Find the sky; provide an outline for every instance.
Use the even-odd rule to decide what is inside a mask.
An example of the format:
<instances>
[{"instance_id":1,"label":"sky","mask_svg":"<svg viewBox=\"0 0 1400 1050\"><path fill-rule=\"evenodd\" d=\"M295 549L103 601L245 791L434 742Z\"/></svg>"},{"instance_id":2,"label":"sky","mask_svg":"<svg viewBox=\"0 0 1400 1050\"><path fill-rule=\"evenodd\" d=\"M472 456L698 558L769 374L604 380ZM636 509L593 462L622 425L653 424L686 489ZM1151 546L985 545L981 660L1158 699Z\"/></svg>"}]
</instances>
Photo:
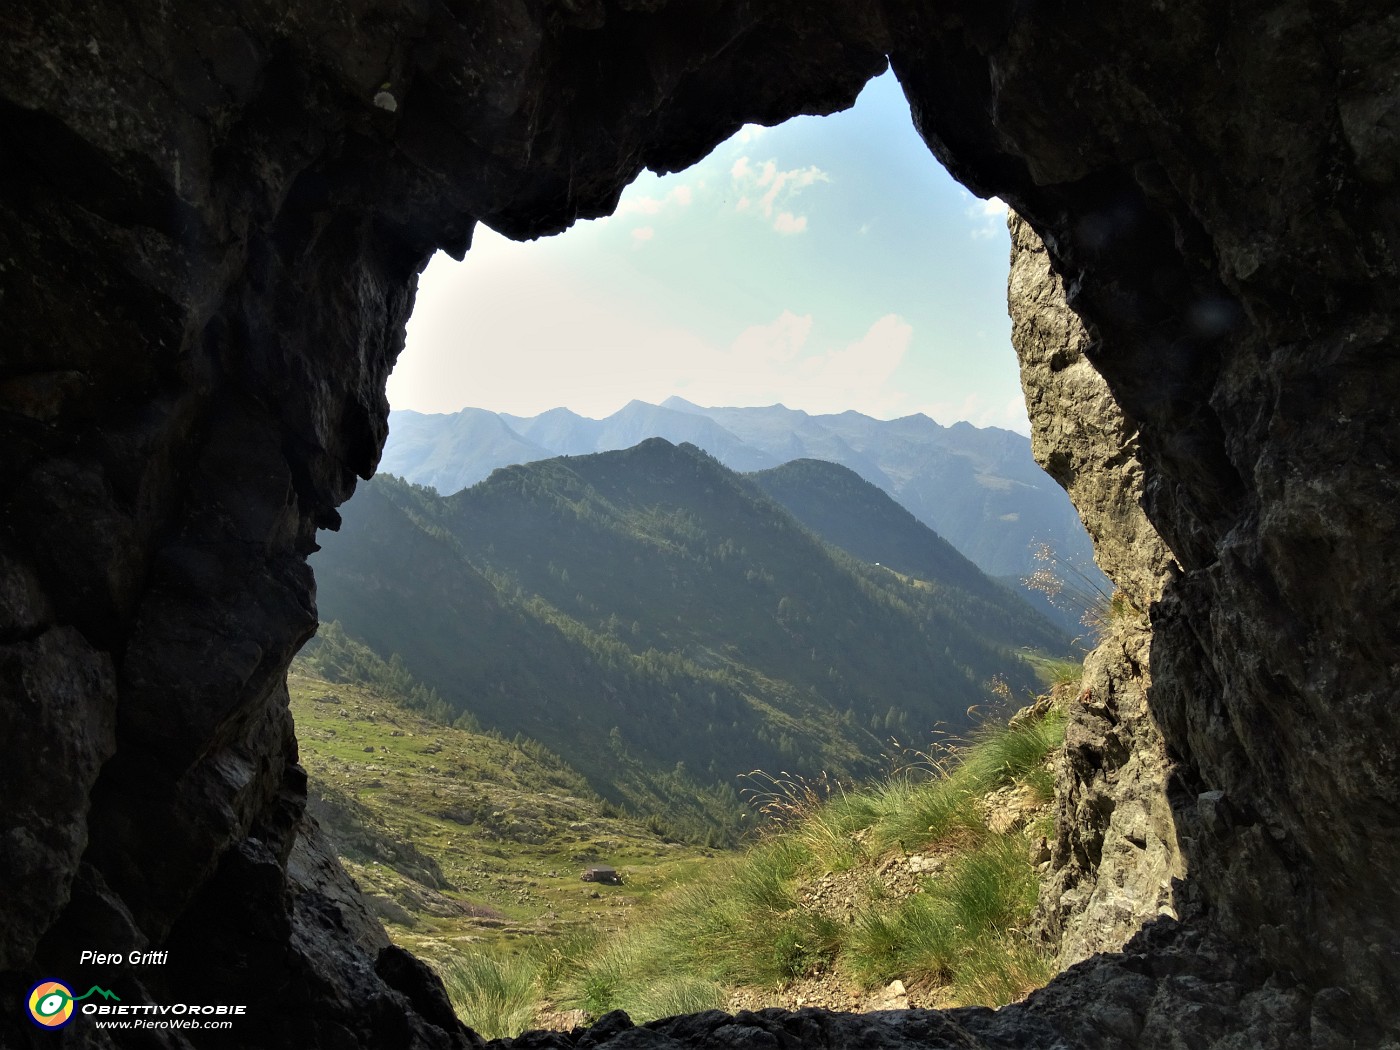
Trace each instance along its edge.
<instances>
[{"instance_id":1,"label":"sky","mask_svg":"<svg viewBox=\"0 0 1400 1050\"><path fill-rule=\"evenodd\" d=\"M528 416L559 406L599 419L635 399L657 403L674 394L705 406L785 405L817 414L855 410L886 420L922 411L946 426L959 420L1029 433L1004 304L1009 245L1002 202L979 200L950 178L916 135L899 85L889 73L869 83L852 109L826 117L799 117L771 129L751 124L688 170L660 178L646 171L625 190L615 214L533 242L515 243L480 225L464 262L438 253L422 276L405 348L387 388L392 408L441 413L472 407Z\"/></svg>"}]
</instances>

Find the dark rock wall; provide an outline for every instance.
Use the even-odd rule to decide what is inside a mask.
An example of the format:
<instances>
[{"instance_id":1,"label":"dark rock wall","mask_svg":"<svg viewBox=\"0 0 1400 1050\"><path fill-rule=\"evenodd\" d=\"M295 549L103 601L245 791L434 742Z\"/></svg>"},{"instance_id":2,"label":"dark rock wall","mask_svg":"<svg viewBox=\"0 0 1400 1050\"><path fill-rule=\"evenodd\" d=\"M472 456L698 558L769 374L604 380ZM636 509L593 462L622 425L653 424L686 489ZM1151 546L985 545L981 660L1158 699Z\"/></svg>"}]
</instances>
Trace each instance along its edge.
<instances>
[{"instance_id":1,"label":"dark rock wall","mask_svg":"<svg viewBox=\"0 0 1400 1050\"><path fill-rule=\"evenodd\" d=\"M1397 563L1387 538L1396 526L1396 435L1388 402L1400 378L1395 355L1395 52L1379 52L1387 21L1363 5L1268 5L1122 11L1134 34L1110 17L1072 24L1031 16L1014 26L997 54L992 107L1003 154L1020 155L1035 183L1026 201L1059 198L1063 213L1031 215L1090 330L1084 350L1138 430L1146 511L1182 569L1153 611L1152 708L1174 759L1177 828L1192 875L1218 924L1285 972L1344 985L1359 999L1384 1004L1398 974L1395 880L1397 800L1396 643ZM1079 68L1049 85L1040 74L1049 52ZM1031 75L1056 116L1011 103L1028 97Z\"/></svg>"},{"instance_id":2,"label":"dark rock wall","mask_svg":"<svg viewBox=\"0 0 1400 1050\"><path fill-rule=\"evenodd\" d=\"M376 459L385 434L384 381L401 346L417 273L436 246L461 254L479 220L518 238L546 234L608 209L639 168L688 165L741 124L843 107L890 56L930 148L975 190L1004 195L1039 235L1087 329L1083 350L1136 430L1146 512L1181 570L1153 609L1151 708L1174 766L1177 836L1205 910L1180 947L1221 942L1260 962L1224 975L1244 1003L1253 981L1304 982L1283 1016L1323 1033L1339 1011L1373 1027L1390 1020L1400 931L1400 774L1397 657L1395 253L1400 231L1400 23L1390 3L1331 0L1068 5L1046 2L538 0L161 3L20 0L0 13L0 493L0 798L0 996L10 1003L42 975L72 977L79 948L170 947L183 965L149 973L142 992L159 1002L228 985L251 1004L248 1045L462 1045L433 980L374 936L308 824L282 672L315 623L314 587L303 558ZM1064 1030L1149 1041L1177 957L1144 934L1129 970L1071 970L1038 1008ZM49 1038L3 1011L0 1042ZM1096 980L1130 1004L1108 1017Z\"/></svg>"}]
</instances>

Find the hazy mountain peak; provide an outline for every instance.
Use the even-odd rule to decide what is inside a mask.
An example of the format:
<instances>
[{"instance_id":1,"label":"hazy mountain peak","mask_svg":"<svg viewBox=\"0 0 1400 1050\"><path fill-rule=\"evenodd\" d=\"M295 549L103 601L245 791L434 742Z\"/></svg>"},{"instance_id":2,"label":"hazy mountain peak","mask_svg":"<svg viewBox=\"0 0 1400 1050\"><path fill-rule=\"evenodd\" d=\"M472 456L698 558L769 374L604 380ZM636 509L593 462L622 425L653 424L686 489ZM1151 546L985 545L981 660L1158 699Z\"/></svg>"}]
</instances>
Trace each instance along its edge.
<instances>
[{"instance_id":1,"label":"hazy mountain peak","mask_svg":"<svg viewBox=\"0 0 1400 1050\"><path fill-rule=\"evenodd\" d=\"M561 420L580 421L594 421L581 415L566 407L561 406L547 410L534 416L517 416L505 413L500 413L501 417L508 422L515 422L528 424L543 421L557 421Z\"/></svg>"},{"instance_id":2,"label":"hazy mountain peak","mask_svg":"<svg viewBox=\"0 0 1400 1050\"><path fill-rule=\"evenodd\" d=\"M671 395L661 402L660 407L694 414L703 413L705 409L677 395Z\"/></svg>"},{"instance_id":3,"label":"hazy mountain peak","mask_svg":"<svg viewBox=\"0 0 1400 1050\"><path fill-rule=\"evenodd\" d=\"M577 456L630 447L650 437L693 443L735 471L758 471L803 458L840 463L883 490L989 574L998 577L1025 576L1032 570L1031 542L1049 541L1060 556L1094 574L1090 542L1066 494L1034 463L1028 439L1014 432L959 422L946 427L920 412L886 422L854 410L817 416L779 403L762 407L707 408L674 394L657 406L636 398L600 421L561 407L531 417L499 416L514 437L494 431L491 441L468 441L463 433L450 448L457 461L446 463L444 448L429 431L454 428L456 417L393 413L383 469L449 493L487 476L494 467L563 455Z\"/></svg>"},{"instance_id":4,"label":"hazy mountain peak","mask_svg":"<svg viewBox=\"0 0 1400 1050\"><path fill-rule=\"evenodd\" d=\"M551 454L546 448L523 437L497 414L480 409L465 408L456 413L431 415L404 410L390 413L390 436L378 467L379 471L404 477L419 484L429 485L444 493L454 492L482 480L497 466L541 459Z\"/></svg>"}]
</instances>

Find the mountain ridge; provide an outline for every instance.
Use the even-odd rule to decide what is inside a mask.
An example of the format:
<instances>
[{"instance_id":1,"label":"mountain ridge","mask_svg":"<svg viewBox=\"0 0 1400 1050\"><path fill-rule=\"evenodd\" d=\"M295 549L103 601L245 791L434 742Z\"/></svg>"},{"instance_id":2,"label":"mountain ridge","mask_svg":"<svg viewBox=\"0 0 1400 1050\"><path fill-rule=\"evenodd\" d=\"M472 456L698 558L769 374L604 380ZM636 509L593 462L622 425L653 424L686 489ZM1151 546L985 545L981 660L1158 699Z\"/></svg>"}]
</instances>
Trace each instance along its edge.
<instances>
[{"instance_id":1,"label":"mountain ridge","mask_svg":"<svg viewBox=\"0 0 1400 1050\"><path fill-rule=\"evenodd\" d=\"M458 413L437 416L397 409L390 415L390 433L381 469L450 494L487 478L495 467L564 455L582 455L631 447L647 436L694 444L741 473L769 469L796 459L820 459L841 464L877 485L991 576L1023 578L1035 570L1033 546L1047 542L1063 560L1099 580L1089 539L1065 493L1033 460L1028 439L1014 432L959 422L946 427L919 412L886 422L855 411L818 415L776 404L759 408L707 408L673 395L657 406L636 399L604 419L591 419L562 408L527 417L492 413L519 441L518 445L497 439L474 449L459 441L451 446L460 454L455 467L445 468L440 453L428 457L424 433L453 430Z\"/></svg>"}]
</instances>

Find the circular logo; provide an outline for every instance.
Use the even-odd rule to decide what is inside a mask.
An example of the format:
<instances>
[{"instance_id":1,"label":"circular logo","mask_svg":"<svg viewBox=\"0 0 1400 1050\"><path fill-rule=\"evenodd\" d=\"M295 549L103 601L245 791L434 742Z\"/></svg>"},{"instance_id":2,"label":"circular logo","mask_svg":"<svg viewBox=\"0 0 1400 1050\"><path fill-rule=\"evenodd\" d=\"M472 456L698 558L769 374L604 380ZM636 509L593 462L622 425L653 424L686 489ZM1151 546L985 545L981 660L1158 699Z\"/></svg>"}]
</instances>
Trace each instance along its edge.
<instances>
[{"instance_id":1,"label":"circular logo","mask_svg":"<svg viewBox=\"0 0 1400 1050\"><path fill-rule=\"evenodd\" d=\"M50 980L39 983L30 991L27 1002L30 1016L36 1024L49 1028L59 1028L71 1021L74 1011L74 1001L71 991L60 982Z\"/></svg>"}]
</instances>

